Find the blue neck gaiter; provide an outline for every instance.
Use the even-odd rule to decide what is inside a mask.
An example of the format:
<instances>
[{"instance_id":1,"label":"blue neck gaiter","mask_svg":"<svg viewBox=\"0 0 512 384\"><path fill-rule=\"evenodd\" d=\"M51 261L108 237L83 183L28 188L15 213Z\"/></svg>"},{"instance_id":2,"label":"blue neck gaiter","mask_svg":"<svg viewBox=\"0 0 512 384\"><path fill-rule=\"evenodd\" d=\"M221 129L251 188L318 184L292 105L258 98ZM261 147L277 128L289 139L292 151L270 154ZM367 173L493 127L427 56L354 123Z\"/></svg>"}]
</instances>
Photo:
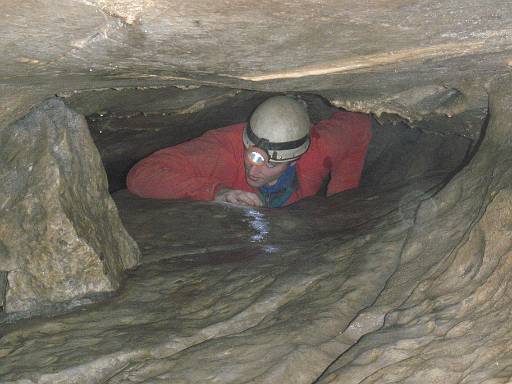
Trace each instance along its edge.
<instances>
[{"instance_id":1,"label":"blue neck gaiter","mask_svg":"<svg viewBox=\"0 0 512 384\"><path fill-rule=\"evenodd\" d=\"M270 186L264 186L259 188L260 198L265 207L272 208L282 207L297 188L296 171L295 163L294 165L289 165L285 172L281 175L275 184Z\"/></svg>"}]
</instances>

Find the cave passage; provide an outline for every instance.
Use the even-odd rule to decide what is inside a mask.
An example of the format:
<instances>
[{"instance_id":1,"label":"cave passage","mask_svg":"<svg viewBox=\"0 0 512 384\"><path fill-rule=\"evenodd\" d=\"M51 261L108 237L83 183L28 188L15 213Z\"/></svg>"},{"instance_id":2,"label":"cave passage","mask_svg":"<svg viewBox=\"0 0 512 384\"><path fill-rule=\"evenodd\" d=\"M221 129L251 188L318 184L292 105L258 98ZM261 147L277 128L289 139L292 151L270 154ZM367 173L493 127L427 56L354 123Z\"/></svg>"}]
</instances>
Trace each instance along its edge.
<instances>
[{"instance_id":1,"label":"cave passage","mask_svg":"<svg viewBox=\"0 0 512 384\"><path fill-rule=\"evenodd\" d=\"M365 225L368 231L374 219L394 211L406 218L414 205L434 193L466 162L475 144L471 139L455 134L443 133L443 127L438 120L430 131L412 128L398 116L386 114L372 118L372 136L359 189L346 192L327 200L319 197L300 202L287 209L273 212L193 202L147 201L132 197L126 192L116 192L126 188L125 179L127 172L138 160L159 149L189 140L211 129L246 121L256 106L272 94L258 92L236 91L235 96L219 100L214 92L214 102L207 103L193 102L200 107L179 108L183 102L193 103L181 94L173 94L175 107L162 112L163 91L157 90L148 97L144 97L145 106L137 106L142 97L120 94L118 99L107 103L109 110L87 116L88 124L108 175L109 185L128 230L144 251L145 259L160 258L148 251L162 246L159 254L187 255L204 253L208 250L247 250L256 247L269 250L283 249L283 242L290 244L306 244L332 238L343 238L343 234ZM305 93L295 95L306 102L309 114L313 123L329 118L337 109L319 95ZM85 97L69 103L76 108L79 102L86 104L91 102ZM264 233L257 233L256 227L265 228ZM221 210L220 214L211 214L211 210ZM381 202L384 194L390 201ZM144 107L152 112L141 112ZM289 224L279 224L282 219Z\"/></svg>"},{"instance_id":2,"label":"cave passage","mask_svg":"<svg viewBox=\"0 0 512 384\"><path fill-rule=\"evenodd\" d=\"M139 199L123 189L123 177L134 161L162 146L176 144L215 126L222 126L249 113L262 95L255 95L248 104L240 102L233 113L216 105L217 116L200 111L190 119L184 130L163 141L169 121L182 122L183 116L137 114L121 117L110 114L88 116L90 127L108 173L111 190L124 225L142 250L142 264L130 273L121 290L111 299L45 320L25 320L6 326L5 348L23 344L23 356L9 355L0 369L0 375L10 380L36 375L50 381L66 380L70 375L78 381L118 383L149 380L191 383L218 381L228 383L244 382L256 377L262 382L277 382L283 368L271 369L260 361L275 362L286 368L286 382L312 383L345 351L363 335L380 328L386 306L369 315L363 311L375 302L400 263L402 247L415 223L416 211L421 202L434 217L439 205L433 197L467 160L474 142L461 136L433 134L414 129L392 116L384 116L375 124L360 188L338 194L328 199L318 196L301 201L285 209L258 209L204 202ZM313 121L328 116L334 109L315 95L307 95ZM312 362L301 366L304 355ZM187 130L193 124L197 131Z\"/></svg>"},{"instance_id":3,"label":"cave passage","mask_svg":"<svg viewBox=\"0 0 512 384\"><path fill-rule=\"evenodd\" d=\"M252 1L86 0L78 1L2 1L0 94L0 384L511 384L512 380L512 11L510 0L476 1L346 1ZM312 121L328 118L336 108L371 114L375 121L360 187L327 198L320 194L282 209L257 209L209 202L140 199L126 192L125 176L134 163L160 148L188 141L211 129L246 121L257 104L278 93L297 95L307 103Z\"/></svg>"},{"instance_id":4,"label":"cave passage","mask_svg":"<svg viewBox=\"0 0 512 384\"><path fill-rule=\"evenodd\" d=\"M183 201L150 201L133 197L125 191L114 193L114 198L129 232L141 246L149 259L160 258L147 250L161 248L158 254L181 255L201 254L213 250L244 253L256 247L265 251L283 249L283 244L312 244L333 238L343 239L343 233L350 233L363 225L369 231L375 219L395 210L406 222L417 204L442 187L467 160L474 144L473 140L454 134L436 134L412 128L397 116L384 115L379 118L372 117L372 138L367 155L360 188L342 193L327 200L321 196L297 203L291 207L274 211ZM211 129L248 120L253 108L270 95L255 92L238 100L226 102L187 115L167 113L127 113L120 115L106 113L87 117L91 131L102 156L109 180L110 190L114 192L125 188L125 177L128 170L136 161L158 149L188 140ZM300 94L300 98L306 102L313 123L328 118L337 110L321 97L313 94ZM442 127L436 127L438 132L442 132Z\"/></svg>"},{"instance_id":5,"label":"cave passage","mask_svg":"<svg viewBox=\"0 0 512 384\"><path fill-rule=\"evenodd\" d=\"M86 116L93 139L100 152L109 179L109 190L113 192L126 188L125 178L128 171L137 161L159 149L181 143L201 135L208 130L247 121L255 107L267 98L276 95L261 92L237 91L227 99L216 96L212 100L194 100L197 95L173 94L172 108L164 103L170 90L155 90L155 94L125 95L121 93L115 101L104 102L109 110ZM422 178L451 173L467 160L468 153L476 141L445 128L453 124L452 119L438 120L431 123L423 122L422 126L430 129L425 130L412 128L397 115L383 114L377 118L373 116L372 139L366 160L362 180L363 185L374 185L393 184L413 178ZM312 123L329 118L337 109L320 96L313 94L300 94L293 94L306 103ZM86 111L93 107L86 107L94 96L84 97L68 101L71 107ZM194 104L185 108L180 105L186 102ZM146 103L141 106L136 103L143 98ZM151 110L144 113L141 108ZM93 103L96 110L101 108Z\"/></svg>"}]
</instances>

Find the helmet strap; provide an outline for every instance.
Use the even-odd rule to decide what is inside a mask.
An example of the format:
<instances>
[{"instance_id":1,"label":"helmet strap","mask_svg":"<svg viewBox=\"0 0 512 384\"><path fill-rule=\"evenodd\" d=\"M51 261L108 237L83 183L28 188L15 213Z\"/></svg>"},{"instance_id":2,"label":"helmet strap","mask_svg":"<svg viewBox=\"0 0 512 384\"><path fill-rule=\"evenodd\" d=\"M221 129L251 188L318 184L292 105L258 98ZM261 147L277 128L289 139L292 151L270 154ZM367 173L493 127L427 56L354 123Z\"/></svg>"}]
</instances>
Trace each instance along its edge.
<instances>
[{"instance_id":1,"label":"helmet strap","mask_svg":"<svg viewBox=\"0 0 512 384\"><path fill-rule=\"evenodd\" d=\"M263 150L268 154L268 150L270 146L270 144L269 140L264 138L260 138L256 144L254 145L257 147Z\"/></svg>"},{"instance_id":2,"label":"helmet strap","mask_svg":"<svg viewBox=\"0 0 512 384\"><path fill-rule=\"evenodd\" d=\"M298 148L305 143L306 143L309 138L309 134L297 140L285 142L272 143L267 139L258 137L253 131L250 125L251 124L247 124L246 130L248 138L250 139L252 143L258 143L255 145L268 152L272 151L289 150ZM264 143L265 147L261 147L259 143Z\"/></svg>"}]
</instances>

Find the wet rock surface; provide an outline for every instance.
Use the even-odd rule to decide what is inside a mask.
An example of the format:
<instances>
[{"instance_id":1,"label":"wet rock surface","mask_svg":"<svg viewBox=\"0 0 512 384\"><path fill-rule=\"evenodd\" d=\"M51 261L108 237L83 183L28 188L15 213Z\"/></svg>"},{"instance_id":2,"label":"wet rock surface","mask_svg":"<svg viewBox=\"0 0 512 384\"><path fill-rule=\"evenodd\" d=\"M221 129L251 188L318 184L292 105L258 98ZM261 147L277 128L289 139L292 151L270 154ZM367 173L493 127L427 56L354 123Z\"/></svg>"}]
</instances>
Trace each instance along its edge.
<instances>
[{"instance_id":1,"label":"wet rock surface","mask_svg":"<svg viewBox=\"0 0 512 384\"><path fill-rule=\"evenodd\" d=\"M5 310L34 308L35 303L68 301L47 311L51 316L13 322L14 317L0 315L0 382L33 383L217 382L226 383L507 383L511 382L510 281L510 79L500 79L512 66L512 9L508 0L400 1L297 1L202 2L109 0L64 1L26 0L3 3L0 27L0 176L16 182L0 184L0 306ZM89 290L116 288L134 245L120 228L112 202L94 194L82 205L83 186L106 189L99 165L78 188L64 191L48 171L78 178L96 157L83 161L83 146L73 146L66 161L58 163L31 148L63 143L39 131L12 135L13 123L56 94L88 117L114 191L123 187L123 174L131 163L157 148L185 140L208 129L243 120L259 99L275 92L316 93L338 108L375 114L385 131L377 131L362 190L323 200L320 196L280 211L251 210L205 203L142 201L120 192L115 198L127 228L143 249L143 264L131 274L123 289L103 302L75 308L98 297L69 300ZM42 272L65 276L60 287L43 284ZM73 282L94 271L99 273L86 288ZM22 200L8 188L26 183L29 187ZM407 135L395 131L388 122L414 127ZM53 111L36 117L52 130ZM486 139L479 132L489 116L487 92L492 96ZM61 242L69 237L87 239L73 248ZM74 260L85 243L92 259ZM44 171L37 178L21 165L32 164ZM46 255L53 261L51 271L37 264ZM49 210L39 209L38 200L49 202ZM65 119L82 120L66 110ZM401 145L422 142L425 148ZM22 293L18 282L30 282ZM113 256L98 260L104 252Z\"/></svg>"},{"instance_id":2,"label":"wet rock surface","mask_svg":"<svg viewBox=\"0 0 512 384\"><path fill-rule=\"evenodd\" d=\"M408 202L408 209L398 210L403 189L387 195L387 203L371 194L354 201L339 198L338 205L349 204L361 213L359 220L343 215L343 208L334 215L325 201L314 204L323 210L315 220L330 220L332 233L319 235L311 218L298 206L292 210L255 210L211 203L165 202L138 199L123 192L116 196L125 224L142 249L144 264L133 272L117 296L107 302L83 307L78 311L48 319L33 319L5 325L0 345L4 355L0 375L7 381L26 379L38 383L67 381L99 383L108 380L112 382L242 382L253 379L265 382L312 382L343 349L338 337L358 312L374 301L399 262L400 251L411 222L403 218L404 212L412 212L417 200ZM376 318L365 325L374 328L380 322ZM428 187L415 185L416 190ZM370 227L375 234L367 234Z\"/></svg>"},{"instance_id":3,"label":"wet rock surface","mask_svg":"<svg viewBox=\"0 0 512 384\"><path fill-rule=\"evenodd\" d=\"M3 354L0 376L7 382L48 383L73 381L79 383L173 382L180 383L217 382L312 383L364 335L381 328L387 315L396 305L396 292L377 306L390 281L394 281L403 263L404 248L416 223L418 204L434 204L434 195L441 188L450 172L462 161L469 144L466 139L453 137L450 142L453 148L460 146L434 173L426 161L412 165L424 146L421 140L433 140L416 134L416 140L401 143L405 151L372 152L365 179L378 187L365 187L326 199L320 196L296 204L287 209L270 210L239 207L206 202L162 201L139 199L121 190L114 197L126 228L141 247L143 264L130 274L124 287L108 301L82 307L70 313L4 324L0 348ZM417 171L403 174L404 168L395 169L403 178L390 178L392 171L380 174L383 181L379 184L370 165L395 163L400 159ZM376 132L376 141L386 139L389 147L401 142ZM437 141L441 147L446 138Z\"/></svg>"},{"instance_id":4,"label":"wet rock surface","mask_svg":"<svg viewBox=\"0 0 512 384\"><path fill-rule=\"evenodd\" d=\"M137 246L126 232L118 216L116 207L108 193L106 179L100 158L91 138L84 118L66 107L61 100L51 99L18 122L0 131L0 261L0 290L2 306L5 312L30 312L52 304L82 298L89 294L115 290L120 286L123 270L134 267L138 264L139 252Z\"/></svg>"}]
</instances>

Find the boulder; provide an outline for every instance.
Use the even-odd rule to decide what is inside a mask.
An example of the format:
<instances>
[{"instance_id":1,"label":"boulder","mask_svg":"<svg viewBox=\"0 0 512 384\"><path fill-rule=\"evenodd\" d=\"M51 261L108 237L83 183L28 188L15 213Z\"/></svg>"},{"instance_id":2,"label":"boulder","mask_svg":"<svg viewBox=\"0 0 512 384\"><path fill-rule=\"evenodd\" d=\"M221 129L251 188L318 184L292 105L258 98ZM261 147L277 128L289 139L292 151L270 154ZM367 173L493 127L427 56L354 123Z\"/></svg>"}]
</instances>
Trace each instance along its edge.
<instances>
[{"instance_id":1,"label":"boulder","mask_svg":"<svg viewBox=\"0 0 512 384\"><path fill-rule=\"evenodd\" d=\"M137 245L126 232L118 216L117 209L109 194L106 176L97 150L92 140L84 117L66 107L61 100L54 98L47 101L23 118L0 131L0 282L5 281L0 287L0 300L6 312L31 311L48 305L85 297L90 294L115 290L120 286L124 269L133 268L138 264L139 252Z\"/></svg>"}]
</instances>

